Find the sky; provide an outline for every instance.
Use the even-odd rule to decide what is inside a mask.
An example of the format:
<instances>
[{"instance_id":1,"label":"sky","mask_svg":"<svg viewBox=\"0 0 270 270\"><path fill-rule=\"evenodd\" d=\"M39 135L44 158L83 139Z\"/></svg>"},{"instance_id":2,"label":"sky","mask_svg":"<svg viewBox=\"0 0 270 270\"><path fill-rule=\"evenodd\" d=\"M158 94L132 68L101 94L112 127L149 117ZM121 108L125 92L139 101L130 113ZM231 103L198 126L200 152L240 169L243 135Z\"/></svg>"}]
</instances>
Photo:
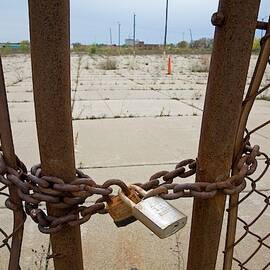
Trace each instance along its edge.
<instances>
[{"instance_id":1,"label":"sky","mask_svg":"<svg viewBox=\"0 0 270 270\"><path fill-rule=\"evenodd\" d=\"M136 13L136 34L137 38L148 43L162 43L164 38L164 28L166 0L71 0L71 42L79 42L84 44L99 43L110 43L110 27L112 32L113 43L118 43L118 23L121 23L121 44L127 38L132 37L133 33L133 14ZM203 37L212 38L214 28L211 24L210 20L212 13L216 11L218 6L218 0L169 0L168 43L176 43L182 40L190 41L190 28L194 40ZM0 5L0 42L18 42L22 40L29 40L29 32L28 5L27 0L1 0ZM267 18L270 13L270 0L262 0L259 18Z\"/></svg>"}]
</instances>

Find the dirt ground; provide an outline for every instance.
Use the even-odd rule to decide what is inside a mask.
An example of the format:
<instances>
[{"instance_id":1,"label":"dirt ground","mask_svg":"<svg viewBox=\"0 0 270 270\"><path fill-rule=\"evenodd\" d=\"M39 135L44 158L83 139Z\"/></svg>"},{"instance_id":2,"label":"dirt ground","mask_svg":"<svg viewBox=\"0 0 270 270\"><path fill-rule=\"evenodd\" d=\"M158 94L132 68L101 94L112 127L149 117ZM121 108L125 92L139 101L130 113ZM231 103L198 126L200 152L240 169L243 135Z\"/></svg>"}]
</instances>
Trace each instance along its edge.
<instances>
[{"instance_id":1,"label":"dirt ground","mask_svg":"<svg viewBox=\"0 0 270 270\"><path fill-rule=\"evenodd\" d=\"M209 55L173 56L173 75L166 75L166 60L161 56L123 56L113 57L108 60L106 56L72 55L72 86L74 139L77 167L81 168L100 184L110 178L120 178L130 183L147 181L152 174L160 170L172 170L175 164L184 158L196 158L197 152L210 57ZM122 229L117 229L109 216L96 215L86 224L82 226L82 233L85 269L107 270L162 270L167 269L174 270L185 269L186 264L192 205L192 199L182 199L172 203L188 216L188 225L178 233L164 240L160 240L138 221ZM30 58L27 54L3 57L3 60L14 139L17 154L26 163L27 167L39 163L39 156L35 122ZM36 225L29 218L26 224L21 263L22 269L45 270L49 240L48 236L39 233ZM256 101L248 125L249 130L270 119L270 91ZM248 220L254 218L266 205L263 197L252 194L240 209L241 216ZM255 237L248 236L235 253L243 262L260 244ZM269 153L270 147L270 127L268 126L254 134L251 143L260 145L263 150ZM269 262L270 250L263 246L258 254L247 265L249 269L261 269ZM263 216L251 228L262 236L269 235L270 211L267 207ZM0 198L0 226L11 232L12 214L4 207L4 198ZM270 183L268 174L258 185L258 189L269 197ZM221 269L225 236L226 214L221 242L217 269ZM0 270L7 270L7 251L1 248L0 253L1 262ZM248 86L257 57L253 55L247 84ZM263 82L263 86L270 82L270 74L268 69ZM109 65L116 68L112 70L105 70ZM239 226L238 237L244 232ZM233 269L240 269L236 262ZM242 197L250 190L249 185ZM51 260L48 269L53 269ZM270 246L269 236L266 242Z\"/></svg>"}]
</instances>

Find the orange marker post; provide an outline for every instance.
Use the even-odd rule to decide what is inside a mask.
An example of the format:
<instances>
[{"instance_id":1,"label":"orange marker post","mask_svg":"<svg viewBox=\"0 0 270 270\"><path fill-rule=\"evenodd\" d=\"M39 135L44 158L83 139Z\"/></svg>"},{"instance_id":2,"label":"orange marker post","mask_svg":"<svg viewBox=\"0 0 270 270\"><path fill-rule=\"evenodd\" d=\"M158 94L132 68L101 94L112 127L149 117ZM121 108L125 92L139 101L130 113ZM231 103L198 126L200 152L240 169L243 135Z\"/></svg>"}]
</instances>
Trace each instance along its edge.
<instances>
[{"instance_id":1,"label":"orange marker post","mask_svg":"<svg viewBox=\"0 0 270 270\"><path fill-rule=\"evenodd\" d=\"M171 75L172 75L172 58L170 55L168 58L168 73L166 74Z\"/></svg>"}]
</instances>

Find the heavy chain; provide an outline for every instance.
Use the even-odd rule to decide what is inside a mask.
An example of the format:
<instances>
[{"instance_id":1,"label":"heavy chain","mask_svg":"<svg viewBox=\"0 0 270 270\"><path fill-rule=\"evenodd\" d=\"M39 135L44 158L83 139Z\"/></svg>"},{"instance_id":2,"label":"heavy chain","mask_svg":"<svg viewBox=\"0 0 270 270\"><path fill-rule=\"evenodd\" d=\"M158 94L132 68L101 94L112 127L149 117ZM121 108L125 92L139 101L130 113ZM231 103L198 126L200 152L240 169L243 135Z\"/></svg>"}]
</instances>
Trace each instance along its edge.
<instances>
[{"instance_id":1,"label":"heavy chain","mask_svg":"<svg viewBox=\"0 0 270 270\"><path fill-rule=\"evenodd\" d=\"M59 232L66 225L74 226L80 225L86 222L96 213L103 214L107 214L106 204L113 195L113 184L125 191L129 188L123 181L115 179L108 180L104 184L99 185L89 176L78 170L76 172L76 178L70 183L65 183L62 179L55 177L43 175L40 164L31 168L31 172L27 173L22 162L18 161L18 168L14 169L6 166L3 156L0 153L0 182L7 186L14 185L18 188L18 193L20 197L25 203L25 208L26 212L38 225L40 231L47 234ZM187 197L191 197L203 199L208 199L213 197L219 192L228 195L239 193L245 188L246 184L245 177L254 173L257 167L257 162L256 157L260 156L259 146L251 147L247 145L241 158L238 163L237 167L238 173L229 177L223 181L209 182L183 183L185 184L174 183L175 178L186 178L196 174L196 161L193 159L184 160L177 164L174 170L170 171L160 171L151 176L149 180L145 183L135 183L148 192L145 198L153 196L159 196L167 200L172 200ZM69 209L68 214L60 217L56 217L48 215L40 208L40 203L46 203L55 208ZM90 206L83 205L87 199L94 195L101 196ZM12 207L7 199L6 206L12 209Z\"/></svg>"}]
</instances>

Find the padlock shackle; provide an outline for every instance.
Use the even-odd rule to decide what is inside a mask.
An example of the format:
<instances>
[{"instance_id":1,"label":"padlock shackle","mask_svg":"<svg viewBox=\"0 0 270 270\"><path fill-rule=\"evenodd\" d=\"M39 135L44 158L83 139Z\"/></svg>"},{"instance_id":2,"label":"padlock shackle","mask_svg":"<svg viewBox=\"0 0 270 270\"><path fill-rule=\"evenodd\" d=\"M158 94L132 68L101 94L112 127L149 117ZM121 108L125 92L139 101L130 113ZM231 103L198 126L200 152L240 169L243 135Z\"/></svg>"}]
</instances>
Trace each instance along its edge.
<instances>
[{"instance_id":1,"label":"padlock shackle","mask_svg":"<svg viewBox=\"0 0 270 270\"><path fill-rule=\"evenodd\" d=\"M130 185L129 188L131 188L138 192L142 197L145 197L147 193L144 189L137 185Z\"/></svg>"},{"instance_id":2,"label":"padlock shackle","mask_svg":"<svg viewBox=\"0 0 270 270\"><path fill-rule=\"evenodd\" d=\"M120 189L118 192L118 194L122 201L127 204L130 208L132 208L136 205L133 201L129 199L127 195ZM145 190L140 187L136 185L130 185L128 188L134 189L136 191L143 197L146 197L144 196L148 193Z\"/></svg>"},{"instance_id":3,"label":"padlock shackle","mask_svg":"<svg viewBox=\"0 0 270 270\"><path fill-rule=\"evenodd\" d=\"M112 185L116 185L116 186L120 187L120 188L126 196L129 196L130 195L130 191L128 187L123 181L116 179L109 179L111 180L107 180L102 186L104 188L108 188L112 186Z\"/></svg>"},{"instance_id":4,"label":"padlock shackle","mask_svg":"<svg viewBox=\"0 0 270 270\"><path fill-rule=\"evenodd\" d=\"M133 208L135 205L135 203L127 197L121 189L119 189L118 194L121 200L127 205L131 208Z\"/></svg>"}]
</instances>

